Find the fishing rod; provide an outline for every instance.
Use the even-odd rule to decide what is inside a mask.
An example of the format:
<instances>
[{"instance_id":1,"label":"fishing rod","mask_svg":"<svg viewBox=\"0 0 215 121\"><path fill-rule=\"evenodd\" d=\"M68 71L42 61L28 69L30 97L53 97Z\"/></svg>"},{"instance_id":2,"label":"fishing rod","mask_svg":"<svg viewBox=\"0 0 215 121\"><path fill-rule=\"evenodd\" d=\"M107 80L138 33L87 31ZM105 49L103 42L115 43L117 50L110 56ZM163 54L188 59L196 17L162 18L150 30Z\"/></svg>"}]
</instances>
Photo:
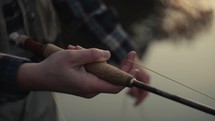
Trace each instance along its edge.
<instances>
[{"instance_id":1,"label":"fishing rod","mask_svg":"<svg viewBox=\"0 0 215 121\"><path fill-rule=\"evenodd\" d=\"M127 87L136 87L163 97L174 101L180 103L198 110L215 116L215 109L206 105L204 105L186 98L176 95L172 94L156 88L137 80L135 77L130 74L123 71L109 64L102 62L95 62L97 63L92 63L84 65L86 71L91 73L95 75L104 80L116 85ZM16 33L12 33L10 36L10 40L11 40L16 43L16 45L20 46L20 47L31 51L36 54L44 57L45 58L49 57L52 54L58 51L60 51L65 50L53 44L47 43L49 44L43 44L35 41L30 37Z\"/></svg>"}]
</instances>

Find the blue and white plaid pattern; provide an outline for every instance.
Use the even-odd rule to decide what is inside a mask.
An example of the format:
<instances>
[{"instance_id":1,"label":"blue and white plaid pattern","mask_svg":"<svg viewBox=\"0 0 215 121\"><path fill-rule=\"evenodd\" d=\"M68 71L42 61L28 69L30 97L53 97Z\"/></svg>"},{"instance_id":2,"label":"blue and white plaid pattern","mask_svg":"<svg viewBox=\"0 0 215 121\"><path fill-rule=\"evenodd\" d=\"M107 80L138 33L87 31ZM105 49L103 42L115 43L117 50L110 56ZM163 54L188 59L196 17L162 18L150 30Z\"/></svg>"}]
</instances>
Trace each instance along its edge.
<instances>
[{"instance_id":1,"label":"blue and white plaid pattern","mask_svg":"<svg viewBox=\"0 0 215 121\"><path fill-rule=\"evenodd\" d=\"M114 61L118 63L122 61L125 57L129 51L134 50L133 46L130 41L128 37L124 31L121 27L117 20L117 17L115 13L112 9L106 7L102 0L53 0L56 7L57 8L62 8L63 5L67 12L62 10L56 9L59 14L63 14L65 15L60 17L62 21L66 21L68 22L67 18L74 18L79 22L74 22L75 20L71 20L71 24L74 23L79 23L75 25L82 25L82 27L86 28L89 32L90 33L94 34L90 36L94 36L92 40L93 40L99 44L98 42L99 42L106 46L107 49L110 50ZM90 39L92 38L87 38Z\"/></svg>"}]
</instances>

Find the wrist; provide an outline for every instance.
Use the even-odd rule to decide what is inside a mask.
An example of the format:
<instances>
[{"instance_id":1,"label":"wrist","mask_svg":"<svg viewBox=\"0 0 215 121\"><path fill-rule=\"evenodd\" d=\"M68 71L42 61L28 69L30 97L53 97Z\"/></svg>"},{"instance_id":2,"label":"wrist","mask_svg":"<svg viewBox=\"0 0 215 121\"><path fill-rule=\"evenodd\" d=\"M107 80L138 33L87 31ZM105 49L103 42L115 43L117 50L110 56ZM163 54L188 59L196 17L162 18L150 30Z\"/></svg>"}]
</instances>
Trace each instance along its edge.
<instances>
[{"instance_id":1,"label":"wrist","mask_svg":"<svg viewBox=\"0 0 215 121\"><path fill-rule=\"evenodd\" d=\"M39 74L38 66L37 68L38 64L36 63L25 63L21 65L18 71L17 78L17 84L20 89L25 90L35 90L37 89L37 85L39 85L38 82L39 84L38 78L39 78L38 74Z\"/></svg>"}]
</instances>

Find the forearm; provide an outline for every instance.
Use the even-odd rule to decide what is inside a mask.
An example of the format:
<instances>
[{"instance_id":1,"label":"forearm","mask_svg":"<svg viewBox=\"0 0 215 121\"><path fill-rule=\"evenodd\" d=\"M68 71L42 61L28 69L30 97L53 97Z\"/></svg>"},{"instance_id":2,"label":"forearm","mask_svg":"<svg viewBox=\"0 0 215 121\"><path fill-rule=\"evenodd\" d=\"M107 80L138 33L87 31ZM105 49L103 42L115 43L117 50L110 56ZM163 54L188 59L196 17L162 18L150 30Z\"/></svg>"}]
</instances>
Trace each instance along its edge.
<instances>
[{"instance_id":1,"label":"forearm","mask_svg":"<svg viewBox=\"0 0 215 121\"><path fill-rule=\"evenodd\" d=\"M27 91L58 91L60 87L57 81L51 77L54 75L50 75L46 74L48 73L47 71L49 67L44 66L44 64L38 63L26 63L21 65L18 71L17 78L17 85L18 85L20 89ZM53 72L57 70L52 70Z\"/></svg>"}]
</instances>

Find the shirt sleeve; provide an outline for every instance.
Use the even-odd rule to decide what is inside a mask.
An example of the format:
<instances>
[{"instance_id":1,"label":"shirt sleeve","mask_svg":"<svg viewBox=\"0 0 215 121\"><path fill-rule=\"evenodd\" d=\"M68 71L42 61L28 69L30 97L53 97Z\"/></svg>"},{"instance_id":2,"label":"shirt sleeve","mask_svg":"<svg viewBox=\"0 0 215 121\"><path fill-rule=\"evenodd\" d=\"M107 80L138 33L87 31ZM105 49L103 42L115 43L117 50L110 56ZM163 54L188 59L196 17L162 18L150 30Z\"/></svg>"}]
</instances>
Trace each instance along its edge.
<instances>
[{"instance_id":1,"label":"shirt sleeve","mask_svg":"<svg viewBox=\"0 0 215 121\"><path fill-rule=\"evenodd\" d=\"M132 44L130 39L124 31L118 21L116 13L113 9L107 7L102 0L52 0L55 2L53 2L59 17L62 23L67 24L73 25L71 28L71 32L73 32L79 30L82 36L84 36L87 42L94 46L100 44L104 46L104 48L110 50L114 62L119 63L126 57L127 53L134 49L134 46Z\"/></svg>"},{"instance_id":2,"label":"shirt sleeve","mask_svg":"<svg viewBox=\"0 0 215 121\"><path fill-rule=\"evenodd\" d=\"M0 103L2 103L10 101L14 101L22 99L27 96L29 92L20 90L17 85L17 73L20 66L22 64L26 62L29 62L29 60L27 59L14 56L1 53L0 54Z\"/></svg>"}]
</instances>

